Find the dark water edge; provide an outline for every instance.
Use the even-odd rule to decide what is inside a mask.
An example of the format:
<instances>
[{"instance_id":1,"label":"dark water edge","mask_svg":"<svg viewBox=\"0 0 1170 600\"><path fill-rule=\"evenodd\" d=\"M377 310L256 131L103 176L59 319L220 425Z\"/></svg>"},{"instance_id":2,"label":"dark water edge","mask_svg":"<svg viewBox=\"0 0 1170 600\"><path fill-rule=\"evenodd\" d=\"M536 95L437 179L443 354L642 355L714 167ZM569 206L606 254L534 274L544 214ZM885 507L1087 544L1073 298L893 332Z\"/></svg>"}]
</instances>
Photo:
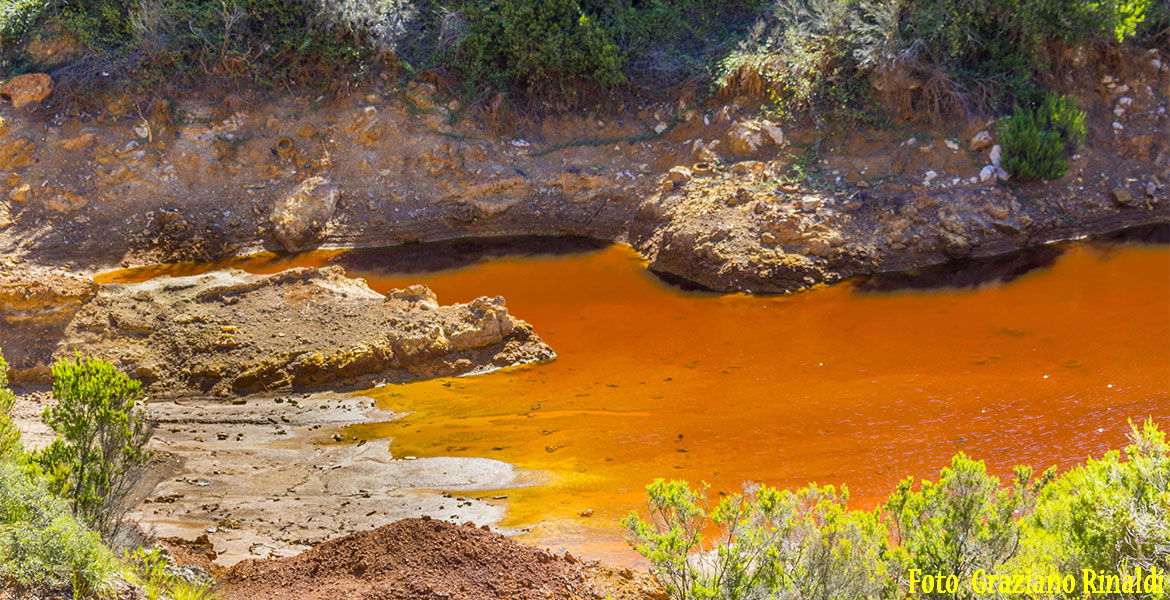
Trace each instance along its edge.
<instances>
[{"instance_id":1,"label":"dark water edge","mask_svg":"<svg viewBox=\"0 0 1170 600\"><path fill-rule=\"evenodd\" d=\"M1158 223L1123 229L1074 241L1047 244L989 257L965 259L903 272L880 273L856 280L854 290L861 293L886 293L907 290L964 289L987 285L1008 283L1033 271L1050 267L1074 244L1113 245L1137 244L1146 245L1170 245L1170 223Z\"/></svg>"},{"instance_id":2,"label":"dark water edge","mask_svg":"<svg viewBox=\"0 0 1170 600\"><path fill-rule=\"evenodd\" d=\"M351 272L368 272L412 274L430 273L467 267L486 260L511 256L538 257L551 257L599 251L610 246L610 242L584 237L540 236L481 238L463 239L444 242L416 243L384 248L350 250L328 261L329 265L338 265Z\"/></svg>"},{"instance_id":3,"label":"dark water edge","mask_svg":"<svg viewBox=\"0 0 1170 600\"><path fill-rule=\"evenodd\" d=\"M1158 223L1123 229L1079 240L1046 244L995 256L959 260L908 271L881 273L855 279L852 288L859 293L887 293L910 290L962 289L1010 282L1036 270L1051 267L1072 244L1116 245L1123 244L1170 245L1170 223ZM555 257L599 251L611 246L611 242L584 237L541 236L460 239L446 242L419 243L383 248L351 250L329 260L328 264L341 266L349 272L368 272L412 274L430 273L468 267L486 260L512 256L525 257ZM650 270L651 275L669 286L684 292L718 293L705 286L672 273Z\"/></svg>"}]
</instances>

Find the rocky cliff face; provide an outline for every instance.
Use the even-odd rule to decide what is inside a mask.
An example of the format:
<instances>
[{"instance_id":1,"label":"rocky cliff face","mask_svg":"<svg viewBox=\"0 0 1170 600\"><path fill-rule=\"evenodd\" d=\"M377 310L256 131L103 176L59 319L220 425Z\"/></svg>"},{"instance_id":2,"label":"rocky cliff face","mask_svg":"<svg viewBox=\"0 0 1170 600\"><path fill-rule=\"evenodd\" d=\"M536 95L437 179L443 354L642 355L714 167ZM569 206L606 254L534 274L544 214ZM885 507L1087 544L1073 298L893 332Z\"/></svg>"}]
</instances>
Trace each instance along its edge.
<instances>
[{"instance_id":1,"label":"rocky cliff face","mask_svg":"<svg viewBox=\"0 0 1170 600\"><path fill-rule=\"evenodd\" d=\"M630 243L650 259L653 267L725 291L786 291L856 275L925 266L965 256L985 256L1051 240L1170 220L1170 114L1170 55L1135 50L1119 68L1091 58L1053 87L1072 94L1088 115L1088 140L1060 181L1019 184L1004 182L994 124L985 117L946 123L907 123L904 129L858 129L831 141L818 129L781 126L761 116L760 103L749 98L716 99L695 110L661 102L602 114L558 115L518 126L504 135L425 82L400 92L375 87L330 100L309 97L180 99L136 107L132 98L113 98L99 114L43 114L34 107L0 104L0 253L31 261L92 268L213 258L265 249L284 252L313 246L371 247L475 237L575 235Z\"/></svg>"}]
</instances>

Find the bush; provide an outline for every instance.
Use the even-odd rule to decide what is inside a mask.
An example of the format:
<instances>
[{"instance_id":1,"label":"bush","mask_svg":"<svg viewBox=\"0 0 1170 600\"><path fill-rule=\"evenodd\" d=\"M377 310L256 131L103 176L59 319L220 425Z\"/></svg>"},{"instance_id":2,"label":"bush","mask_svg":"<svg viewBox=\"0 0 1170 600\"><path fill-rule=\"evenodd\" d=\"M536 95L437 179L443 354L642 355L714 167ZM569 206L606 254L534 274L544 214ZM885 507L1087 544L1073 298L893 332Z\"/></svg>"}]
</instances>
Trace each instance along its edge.
<instances>
[{"instance_id":1,"label":"bush","mask_svg":"<svg viewBox=\"0 0 1170 600\"><path fill-rule=\"evenodd\" d=\"M11 417L11 411L15 403L15 396L8 386L8 365L0 350L0 460L17 455L22 451L20 440L21 435Z\"/></svg>"},{"instance_id":2,"label":"bush","mask_svg":"<svg viewBox=\"0 0 1170 600\"><path fill-rule=\"evenodd\" d=\"M634 548L651 562L653 572L672 599L727 598L950 598L1007 597L996 589L980 589L989 579L974 580L976 570L991 576L1022 576L1025 582L1054 575L1074 577L1080 590L1082 568L1114 574L1140 567L1145 575L1170 570L1170 444L1151 420L1139 428L1131 426L1131 444L1121 453L1114 451L1056 477L1054 468L1033 479L1030 468L1017 467L1007 488L987 472L985 464L957 454L935 482L905 480L875 512L847 511L848 494L813 485L793 492L762 488L724 498L713 512L706 509L707 486L692 490L686 482L657 480L649 486L648 519L633 513L623 520ZM940 590L923 582L934 575L954 576L956 588ZM1166 599L1164 592L1122 597ZM719 534L713 541L703 536L712 530ZM1054 597L1041 591L1026 597Z\"/></svg>"},{"instance_id":3,"label":"bush","mask_svg":"<svg viewBox=\"0 0 1170 600\"><path fill-rule=\"evenodd\" d=\"M1041 178L1052 180L1062 177L1067 170L1066 153L1079 149L1085 138L1085 113L1077 109L1071 98L1049 93L1035 110L1017 107L1013 114L1001 120L999 127L999 139L1004 151L1003 167L1016 179L1026 181Z\"/></svg>"},{"instance_id":4,"label":"bush","mask_svg":"<svg viewBox=\"0 0 1170 600\"><path fill-rule=\"evenodd\" d=\"M131 578L141 589L146 600L157 600L162 597L171 600L214 600L218 597L213 588L214 583L210 578L177 571L162 548L158 547L152 549L138 548L126 553L126 560L131 569Z\"/></svg>"},{"instance_id":5,"label":"bush","mask_svg":"<svg viewBox=\"0 0 1170 600\"><path fill-rule=\"evenodd\" d=\"M467 31L456 47L452 66L472 85L485 83L500 88L518 88L530 93L575 96L575 86L585 84L604 89L624 82L619 51L609 34L597 21L584 14L576 0L550 0L543 2L524 0L483 0L467 3L463 12Z\"/></svg>"},{"instance_id":6,"label":"bush","mask_svg":"<svg viewBox=\"0 0 1170 600\"><path fill-rule=\"evenodd\" d=\"M1016 516L1030 512L1037 491L1055 474L1050 470L1038 480L1033 480L1031 468L1017 467L1011 489L1000 488L1000 480L987 474L985 463L970 459L961 453L953 457L950 467L942 469L937 483L924 480L916 491L912 479L903 480L886 502L884 508L888 521L893 524L894 540L909 556L909 568L927 574L955 575L960 582L969 582L974 572L981 569L991 573L1015 555L1022 535ZM939 590L929 594L922 590L911 590L929 598L969 598L974 592L964 585L957 595Z\"/></svg>"},{"instance_id":7,"label":"bush","mask_svg":"<svg viewBox=\"0 0 1170 600\"><path fill-rule=\"evenodd\" d=\"M48 491L44 482L32 471L11 458L0 459L0 570L1 574L27 587L72 588L76 594L86 595L105 591L110 578L116 570L116 563L97 535L71 515L67 505Z\"/></svg>"},{"instance_id":8,"label":"bush","mask_svg":"<svg viewBox=\"0 0 1170 600\"><path fill-rule=\"evenodd\" d=\"M90 531L71 514L66 503L51 494L46 487L46 482L21 448L20 433L11 421L10 412L15 399L7 384L7 364L0 355L0 584L15 582L26 587L60 588L69 587L78 595L104 592L116 566L111 555L101 543L97 535Z\"/></svg>"},{"instance_id":9,"label":"bush","mask_svg":"<svg viewBox=\"0 0 1170 600\"><path fill-rule=\"evenodd\" d=\"M123 499L134 483L132 475L149 457L143 446L149 441L151 430L141 410L135 408L135 400L140 396L140 383L121 374L110 363L78 355L76 362L62 358L52 366L53 392L58 404L45 410L42 419L57 435L57 439L36 457L51 478L53 491L70 501L75 515L103 534L112 534L123 514Z\"/></svg>"},{"instance_id":10,"label":"bush","mask_svg":"<svg viewBox=\"0 0 1170 600\"><path fill-rule=\"evenodd\" d=\"M1013 566L1018 570L1046 568L1058 573L1080 573L1084 569L1114 573L1139 567L1147 574L1153 566L1162 571L1170 570L1170 450L1164 434L1150 420L1140 428L1131 425L1131 444L1123 452L1111 451L1099 459L1091 459L1065 473L1042 491L1033 514L1024 520L1025 535L1021 557Z\"/></svg>"},{"instance_id":11,"label":"bush","mask_svg":"<svg viewBox=\"0 0 1170 600\"><path fill-rule=\"evenodd\" d=\"M686 599L717 598L729 600L770 597L791 597L812 599L873 597L890 591L889 564L897 564L896 555L889 552L886 542L888 532L874 514L848 511L845 507L848 497L847 490L838 495L833 487L808 486L794 493L765 487L724 498L713 511L706 510L706 485L695 491L685 482L659 479L648 486L650 519L645 520L635 512L623 520L636 550L649 560L671 598ZM713 528L719 532L715 542L706 542L703 532Z\"/></svg>"}]
</instances>

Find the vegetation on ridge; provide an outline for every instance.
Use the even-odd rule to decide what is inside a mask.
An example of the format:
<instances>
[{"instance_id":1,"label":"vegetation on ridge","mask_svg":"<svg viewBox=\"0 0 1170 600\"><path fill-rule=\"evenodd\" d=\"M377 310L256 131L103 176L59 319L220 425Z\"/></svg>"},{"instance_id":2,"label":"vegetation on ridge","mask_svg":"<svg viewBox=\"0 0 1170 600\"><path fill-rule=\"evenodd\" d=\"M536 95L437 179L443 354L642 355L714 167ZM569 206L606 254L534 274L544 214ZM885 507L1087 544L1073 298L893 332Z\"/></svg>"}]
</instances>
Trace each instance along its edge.
<instances>
[{"instance_id":1,"label":"vegetation on ridge","mask_svg":"<svg viewBox=\"0 0 1170 600\"><path fill-rule=\"evenodd\" d=\"M1 68L10 75L38 68L82 88L121 80L163 90L212 81L231 87L250 88L295 84L341 88L376 71L415 76L425 70L440 78L455 77L467 97L483 101L481 91L500 90L521 101L591 102L621 90L653 93L691 82L726 86L770 98L787 114L855 117L866 109L872 90L915 89L920 104L936 111L993 107L1037 100L1036 75L1046 70L1046 44L1118 43L1128 39L1153 46L1169 39L1170 9L1158 0L755 0L550 0L93 0L5 0L0 5Z\"/></svg>"}]
</instances>

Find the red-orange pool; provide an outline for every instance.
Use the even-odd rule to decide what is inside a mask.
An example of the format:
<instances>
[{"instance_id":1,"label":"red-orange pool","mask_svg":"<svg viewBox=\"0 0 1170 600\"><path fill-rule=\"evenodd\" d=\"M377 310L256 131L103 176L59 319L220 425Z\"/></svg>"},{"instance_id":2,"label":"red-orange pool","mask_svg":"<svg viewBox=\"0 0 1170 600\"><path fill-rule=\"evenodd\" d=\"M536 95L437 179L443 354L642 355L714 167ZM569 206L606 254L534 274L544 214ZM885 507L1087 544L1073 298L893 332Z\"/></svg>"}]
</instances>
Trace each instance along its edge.
<instances>
[{"instance_id":1,"label":"red-orange pool","mask_svg":"<svg viewBox=\"0 0 1170 600\"><path fill-rule=\"evenodd\" d=\"M846 284L783 297L722 296L681 292L656 281L633 251L622 246L555 258L496 258L457 270L410 276L351 271L379 291L425 282L444 304L502 294L512 314L528 320L560 356L552 363L482 375L390 386L368 392L389 408L411 413L399 421L354 427L350 432L366 438L392 437L391 451L398 456L471 456L496 458L538 472L532 487L493 493L509 495L509 526L526 529L527 540L617 561L629 558L616 519L642 504L644 485L657 476L709 482L715 490L736 490L746 480L793 488L810 482L848 484L859 507L877 503L905 476L931 477L959 450L985 460L1002 476L1015 464L1065 467L1124 443L1128 419L1155 418L1164 428L1170 424L1170 250L1165 246L1109 246L1080 244L1071 246L1051 268L1034 271L1013 282L976 289L865 294ZM296 264L320 263L334 256L329 252L299 259ZM262 260L249 265L254 270L282 269Z\"/></svg>"}]
</instances>

